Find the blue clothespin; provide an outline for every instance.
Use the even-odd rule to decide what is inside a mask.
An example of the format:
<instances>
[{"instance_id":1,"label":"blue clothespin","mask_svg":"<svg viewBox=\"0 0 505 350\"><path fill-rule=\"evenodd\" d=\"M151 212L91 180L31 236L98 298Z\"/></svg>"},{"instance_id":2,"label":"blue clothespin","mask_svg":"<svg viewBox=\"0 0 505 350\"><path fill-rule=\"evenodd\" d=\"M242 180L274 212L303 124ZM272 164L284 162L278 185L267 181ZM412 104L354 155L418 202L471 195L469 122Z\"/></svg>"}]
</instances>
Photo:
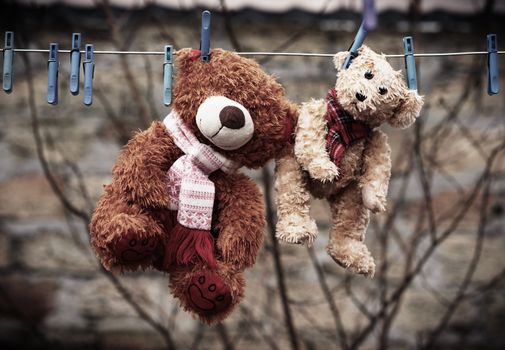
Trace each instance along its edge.
<instances>
[{"instance_id":1,"label":"blue clothespin","mask_svg":"<svg viewBox=\"0 0 505 350\"><path fill-rule=\"evenodd\" d=\"M163 68L164 66L164 92L163 99L164 105L168 106L171 104L172 92L172 78L173 48L172 44L165 46L165 54Z\"/></svg>"},{"instance_id":2,"label":"blue clothespin","mask_svg":"<svg viewBox=\"0 0 505 350\"><path fill-rule=\"evenodd\" d=\"M377 25L378 20L377 19L377 13L375 7L375 1L373 0L363 0L363 19L364 27L367 31L371 31L375 29Z\"/></svg>"},{"instance_id":3,"label":"blue clothespin","mask_svg":"<svg viewBox=\"0 0 505 350\"><path fill-rule=\"evenodd\" d=\"M497 34L487 34L487 49L488 63L487 61L488 69L488 95L498 94L500 89L499 83L498 60L498 55Z\"/></svg>"},{"instance_id":4,"label":"blue clothespin","mask_svg":"<svg viewBox=\"0 0 505 350\"><path fill-rule=\"evenodd\" d=\"M417 78L415 61L414 54L414 46L412 37L408 36L403 38L404 49L405 57L405 67L407 75L407 84L409 89L416 91L418 90L417 85Z\"/></svg>"},{"instance_id":5,"label":"blue clothespin","mask_svg":"<svg viewBox=\"0 0 505 350\"><path fill-rule=\"evenodd\" d=\"M59 69L58 52L58 43L51 43L49 48L48 69L48 80L47 99L47 103L55 105L58 103L58 73Z\"/></svg>"},{"instance_id":6,"label":"blue clothespin","mask_svg":"<svg viewBox=\"0 0 505 350\"><path fill-rule=\"evenodd\" d=\"M90 106L92 103L92 86L94 74L94 49L92 44L88 44L85 46L84 63L83 61L84 83L84 97L83 101L86 106Z\"/></svg>"},{"instance_id":7,"label":"blue clothespin","mask_svg":"<svg viewBox=\"0 0 505 350\"><path fill-rule=\"evenodd\" d=\"M211 15L210 11L206 10L202 12L201 40L200 44L201 58L202 61L207 62L210 60L210 31Z\"/></svg>"},{"instance_id":8,"label":"blue clothespin","mask_svg":"<svg viewBox=\"0 0 505 350\"><path fill-rule=\"evenodd\" d=\"M349 50L349 54L346 58L342 67L343 70L347 69L350 65L352 61L358 54L358 50L362 45L368 32L365 28L364 23L365 22L362 22L357 33L355 38Z\"/></svg>"},{"instance_id":9,"label":"blue clothespin","mask_svg":"<svg viewBox=\"0 0 505 350\"><path fill-rule=\"evenodd\" d=\"M3 90L7 93L11 93L13 84L12 67L14 51L14 33L10 31L5 33L5 38L3 56Z\"/></svg>"},{"instance_id":10,"label":"blue clothespin","mask_svg":"<svg viewBox=\"0 0 505 350\"><path fill-rule=\"evenodd\" d=\"M77 95L79 92L80 68L81 58L80 50L81 40L81 33L72 33L72 47L70 53L70 79L69 83L71 95Z\"/></svg>"}]
</instances>

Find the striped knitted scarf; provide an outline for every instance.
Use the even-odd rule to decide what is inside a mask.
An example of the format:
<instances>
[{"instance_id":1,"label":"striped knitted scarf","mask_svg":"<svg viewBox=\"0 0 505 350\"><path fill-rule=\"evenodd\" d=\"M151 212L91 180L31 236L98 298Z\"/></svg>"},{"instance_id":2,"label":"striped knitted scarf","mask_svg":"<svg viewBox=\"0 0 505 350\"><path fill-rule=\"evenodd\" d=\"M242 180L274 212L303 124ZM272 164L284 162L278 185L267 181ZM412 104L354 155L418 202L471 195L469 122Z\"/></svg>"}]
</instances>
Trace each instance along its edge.
<instances>
[{"instance_id":1,"label":"striped knitted scarf","mask_svg":"<svg viewBox=\"0 0 505 350\"><path fill-rule=\"evenodd\" d=\"M327 122L328 133L326 139L326 149L332 161L338 166L347 148L349 147L358 141L368 136L370 129L366 124L360 121L356 120L343 109L339 102L335 88L331 88L328 92L326 99L327 101L327 111L325 115L325 118Z\"/></svg>"},{"instance_id":2,"label":"striped knitted scarf","mask_svg":"<svg viewBox=\"0 0 505 350\"><path fill-rule=\"evenodd\" d=\"M164 124L177 147L185 154L175 161L168 171L167 175L168 191L170 200L169 209L177 211L177 223L175 227L170 233L165 260L168 265L175 263L179 265L186 265L201 260L207 263L211 267L215 265L214 242L210 233L214 203L215 184L207 177L213 172L219 169L227 173L231 173L237 168L235 164L217 152L209 146L201 143L189 129L178 117L173 110L164 120Z\"/></svg>"}]
</instances>

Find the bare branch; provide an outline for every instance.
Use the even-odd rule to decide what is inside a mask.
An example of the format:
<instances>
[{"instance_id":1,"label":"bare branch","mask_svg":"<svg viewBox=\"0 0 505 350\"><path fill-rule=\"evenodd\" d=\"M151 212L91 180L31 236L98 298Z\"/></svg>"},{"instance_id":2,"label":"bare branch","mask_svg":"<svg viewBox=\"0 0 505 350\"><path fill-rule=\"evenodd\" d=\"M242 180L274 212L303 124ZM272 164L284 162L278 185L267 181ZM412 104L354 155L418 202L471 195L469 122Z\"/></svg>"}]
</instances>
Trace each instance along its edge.
<instances>
[{"instance_id":1,"label":"bare branch","mask_svg":"<svg viewBox=\"0 0 505 350\"><path fill-rule=\"evenodd\" d=\"M428 349L433 348L438 338L447 325L457 308L464 299L465 293L470 284L472 278L478 265L481 256L487 220L487 209L489 204L489 200L491 181L487 179L483 192L480 208L480 215L479 226L477 232L476 242L471 260L463 280L456 294L439 323L435 328L430 337L423 348Z\"/></svg>"},{"instance_id":2,"label":"bare branch","mask_svg":"<svg viewBox=\"0 0 505 350\"><path fill-rule=\"evenodd\" d=\"M287 296L287 289L285 283L284 270L282 264L279 247L279 244L275 236L275 223L273 205L270 196L272 192L271 175L269 172L267 167L264 167L262 171L262 180L265 192L265 197L267 223L272 243L272 252L274 260L275 271L279 288L279 293L284 313L285 322L287 328L292 349L295 350L299 349L297 333L295 329Z\"/></svg>"},{"instance_id":3,"label":"bare branch","mask_svg":"<svg viewBox=\"0 0 505 350\"><path fill-rule=\"evenodd\" d=\"M335 323L336 332L342 349L348 349L347 340L347 335L344 328L340 313L333 297L327 283L324 273L323 269L319 263L313 249L311 248L307 248L310 258L316 272L320 286L322 290L329 307Z\"/></svg>"},{"instance_id":4,"label":"bare branch","mask_svg":"<svg viewBox=\"0 0 505 350\"><path fill-rule=\"evenodd\" d=\"M122 70L123 71L132 97L138 109L139 117L142 122L142 126L146 128L152 123L152 119L149 115L145 100L142 96L140 89L131 69L126 57L120 54L119 58ZM100 3L106 15L107 23L112 34L112 40L117 48L122 50L124 43L121 39L121 34L108 0L101 0Z\"/></svg>"}]
</instances>

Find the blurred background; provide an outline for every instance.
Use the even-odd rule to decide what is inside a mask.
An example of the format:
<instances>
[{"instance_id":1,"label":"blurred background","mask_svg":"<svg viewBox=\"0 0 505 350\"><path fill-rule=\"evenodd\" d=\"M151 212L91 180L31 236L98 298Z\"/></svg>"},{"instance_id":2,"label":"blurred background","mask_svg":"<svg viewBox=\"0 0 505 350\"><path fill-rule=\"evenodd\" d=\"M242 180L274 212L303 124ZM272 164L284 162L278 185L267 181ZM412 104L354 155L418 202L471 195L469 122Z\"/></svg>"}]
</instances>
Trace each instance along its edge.
<instances>
[{"instance_id":1,"label":"blurred background","mask_svg":"<svg viewBox=\"0 0 505 350\"><path fill-rule=\"evenodd\" d=\"M170 112L162 103L162 56L95 55L94 102L90 108L68 92L68 54L60 54L60 96L58 106L46 104L47 53L16 54L14 62L14 91L10 94L0 93L0 343L2 349L476 349L505 349L505 298L505 143L504 92L488 97L486 56L416 58L420 90L427 100L420 119L406 131L383 128L390 136L393 154L393 169L387 213L373 216L366 240L376 259L377 272L373 280L347 273L333 262L325 252L330 214L326 203L314 199L311 213L317 220L321 232L313 249L274 243L270 229L257 263L247 274L246 299L223 324L208 328L181 310L168 291L168 277L154 270L113 276L99 266L89 245L87 224L120 149L133 133ZM276 51L333 53L349 49L361 19L361 1L341 0L129 0L125 1L77 0L3 0L0 5L0 30L14 30L16 48L48 48L49 42L58 42L63 50L70 48L72 31L82 33L83 43L93 43L96 50L161 50L169 43L178 48L199 46L201 10L212 10L212 46L239 51ZM413 35L416 52L486 51L486 33L496 33L504 43L505 1L481 0L376 0L380 25L364 42L375 50L390 54L403 54L402 37ZM323 96L335 81L335 71L329 58L256 56L266 71L277 75L289 98L299 103ZM273 166L257 171L243 170L256 179L266 196L270 228L275 224L272 187ZM402 57L389 59L396 69L405 69Z\"/></svg>"}]
</instances>

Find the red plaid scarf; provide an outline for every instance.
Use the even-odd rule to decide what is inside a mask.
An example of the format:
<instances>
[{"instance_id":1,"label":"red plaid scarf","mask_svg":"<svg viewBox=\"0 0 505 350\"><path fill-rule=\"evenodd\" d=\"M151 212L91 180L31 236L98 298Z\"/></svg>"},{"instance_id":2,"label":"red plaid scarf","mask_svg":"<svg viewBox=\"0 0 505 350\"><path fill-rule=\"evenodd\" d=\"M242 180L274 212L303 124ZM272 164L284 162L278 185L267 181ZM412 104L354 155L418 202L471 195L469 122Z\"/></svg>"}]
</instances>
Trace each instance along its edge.
<instances>
[{"instance_id":1,"label":"red plaid scarf","mask_svg":"<svg viewBox=\"0 0 505 350\"><path fill-rule=\"evenodd\" d=\"M325 118L327 122L328 132L326 139L326 149L329 154L331 160L338 166L347 148L368 135L371 129L361 121L356 120L343 109L339 102L335 88L331 88L328 92L326 99L327 101L327 111L325 115Z\"/></svg>"}]
</instances>

